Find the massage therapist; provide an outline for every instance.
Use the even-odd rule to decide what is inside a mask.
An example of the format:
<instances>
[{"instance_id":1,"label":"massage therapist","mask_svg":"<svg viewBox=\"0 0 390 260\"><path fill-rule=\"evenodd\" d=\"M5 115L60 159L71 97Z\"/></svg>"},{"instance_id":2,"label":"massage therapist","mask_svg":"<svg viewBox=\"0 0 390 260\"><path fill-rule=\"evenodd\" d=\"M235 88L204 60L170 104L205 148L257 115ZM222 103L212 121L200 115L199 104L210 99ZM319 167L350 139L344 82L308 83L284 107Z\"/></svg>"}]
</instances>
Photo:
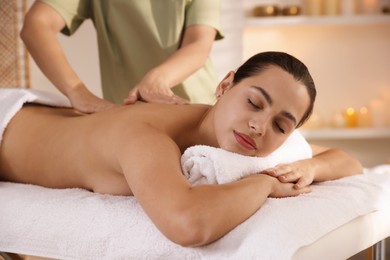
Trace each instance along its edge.
<instances>
[{"instance_id":1,"label":"massage therapist","mask_svg":"<svg viewBox=\"0 0 390 260\"><path fill-rule=\"evenodd\" d=\"M219 10L219 0L178 0L172 1L134 0L122 1L118 0L102 1L78 0L71 1L55 0L37 0L32 6L26 15L21 33L21 37L30 53L42 71L59 90L67 96L76 110L86 113L92 113L110 108L116 104L132 104L139 100L158 103L181 104L190 102L195 103L211 103L214 99L214 87L218 83L209 55L214 40L223 38L220 29ZM73 35L86 18L92 20L97 33L101 76L104 100L95 96L81 80L69 63L57 38L57 33L61 32L67 35Z\"/></svg>"}]
</instances>

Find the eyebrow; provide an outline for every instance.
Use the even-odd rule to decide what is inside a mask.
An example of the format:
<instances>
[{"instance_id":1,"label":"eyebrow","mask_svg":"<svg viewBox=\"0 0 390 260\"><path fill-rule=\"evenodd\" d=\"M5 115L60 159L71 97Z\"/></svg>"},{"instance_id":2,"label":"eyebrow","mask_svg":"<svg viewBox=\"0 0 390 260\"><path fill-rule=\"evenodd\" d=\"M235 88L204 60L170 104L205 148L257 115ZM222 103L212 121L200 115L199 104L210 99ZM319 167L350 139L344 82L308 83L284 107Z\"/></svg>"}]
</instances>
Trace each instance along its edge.
<instances>
[{"instance_id":1,"label":"eyebrow","mask_svg":"<svg viewBox=\"0 0 390 260\"><path fill-rule=\"evenodd\" d=\"M271 97L268 92L261 87L257 86L250 86L253 88L259 91L263 96L266 100L269 105L272 105L273 103L273 101Z\"/></svg>"},{"instance_id":2,"label":"eyebrow","mask_svg":"<svg viewBox=\"0 0 390 260\"><path fill-rule=\"evenodd\" d=\"M262 88L263 87L255 86L250 86L260 92L266 100L269 105L271 105L273 104L273 100L267 91ZM295 117L290 113L286 111L282 111L282 116L283 116L290 120L296 125L297 121Z\"/></svg>"}]
</instances>

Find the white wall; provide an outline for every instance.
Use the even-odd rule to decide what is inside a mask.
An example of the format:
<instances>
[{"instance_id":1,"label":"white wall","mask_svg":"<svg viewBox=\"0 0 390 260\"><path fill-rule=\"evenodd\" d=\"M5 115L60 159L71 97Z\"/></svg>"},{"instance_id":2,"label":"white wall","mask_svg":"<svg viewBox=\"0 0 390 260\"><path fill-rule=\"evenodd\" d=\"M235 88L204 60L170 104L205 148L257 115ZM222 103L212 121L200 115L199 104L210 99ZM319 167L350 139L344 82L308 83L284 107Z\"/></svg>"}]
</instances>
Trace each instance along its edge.
<instances>
[{"instance_id":1,"label":"white wall","mask_svg":"<svg viewBox=\"0 0 390 260\"><path fill-rule=\"evenodd\" d=\"M243 59L242 56L243 41L242 40L243 35L244 17L242 1L235 1L221 0L221 24L225 37L223 40L217 41L214 44L212 50L211 57L215 66L219 79L222 79L229 71L234 70L241 64Z\"/></svg>"}]
</instances>

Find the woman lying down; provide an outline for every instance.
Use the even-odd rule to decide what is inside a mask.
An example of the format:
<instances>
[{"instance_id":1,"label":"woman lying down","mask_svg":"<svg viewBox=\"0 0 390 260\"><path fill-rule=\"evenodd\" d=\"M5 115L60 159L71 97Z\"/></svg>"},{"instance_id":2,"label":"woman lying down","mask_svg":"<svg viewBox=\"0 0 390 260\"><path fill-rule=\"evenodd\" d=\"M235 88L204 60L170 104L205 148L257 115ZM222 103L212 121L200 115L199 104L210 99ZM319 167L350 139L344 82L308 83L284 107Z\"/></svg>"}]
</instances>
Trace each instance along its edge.
<instances>
[{"instance_id":1,"label":"woman lying down","mask_svg":"<svg viewBox=\"0 0 390 260\"><path fill-rule=\"evenodd\" d=\"M34 184L54 188L78 187L100 193L135 196L147 214L160 231L173 242L186 246L198 246L207 244L221 237L256 212L268 197L288 197L310 192L310 183L335 179L359 173L362 169L360 163L340 150L312 146L313 158L279 166L228 184L192 186L182 174L180 162L181 155L187 147L201 144L224 149L231 152L249 156L265 156L278 148L294 130L303 124L311 114L316 93L312 78L305 65L295 58L283 52L267 52L254 55L235 72L229 72L216 88L217 100L215 106L201 105L180 105L140 104L120 107L90 115L83 115L71 109L26 105L14 116L4 133L0 153L0 178L6 181Z\"/></svg>"}]
</instances>

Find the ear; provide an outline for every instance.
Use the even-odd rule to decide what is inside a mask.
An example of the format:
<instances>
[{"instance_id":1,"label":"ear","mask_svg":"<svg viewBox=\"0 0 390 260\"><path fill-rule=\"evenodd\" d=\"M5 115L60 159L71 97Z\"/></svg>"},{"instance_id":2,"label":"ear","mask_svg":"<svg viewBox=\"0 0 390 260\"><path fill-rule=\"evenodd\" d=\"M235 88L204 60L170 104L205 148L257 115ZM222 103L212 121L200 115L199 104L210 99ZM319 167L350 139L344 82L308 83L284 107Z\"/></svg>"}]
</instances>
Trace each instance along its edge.
<instances>
[{"instance_id":1,"label":"ear","mask_svg":"<svg viewBox=\"0 0 390 260\"><path fill-rule=\"evenodd\" d=\"M235 75L234 71L230 71L221 81L218 85L216 91L216 96L218 100L226 91L228 91L233 85L234 75Z\"/></svg>"}]
</instances>

